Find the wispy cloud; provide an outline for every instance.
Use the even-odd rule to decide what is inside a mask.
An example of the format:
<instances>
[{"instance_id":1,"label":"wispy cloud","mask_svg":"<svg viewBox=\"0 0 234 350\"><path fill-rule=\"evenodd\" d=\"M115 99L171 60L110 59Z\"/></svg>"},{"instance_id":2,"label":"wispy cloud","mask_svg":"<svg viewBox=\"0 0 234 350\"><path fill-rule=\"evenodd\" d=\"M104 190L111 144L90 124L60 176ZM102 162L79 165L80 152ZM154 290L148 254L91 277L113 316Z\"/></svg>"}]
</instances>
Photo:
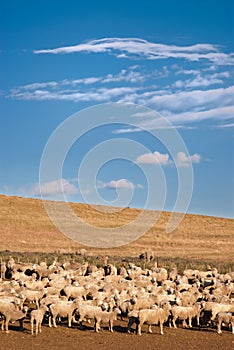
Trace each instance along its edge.
<instances>
[{"instance_id":1,"label":"wispy cloud","mask_svg":"<svg viewBox=\"0 0 234 350\"><path fill-rule=\"evenodd\" d=\"M234 64L234 57L233 53L228 54L221 52L219 46L207 43L184 46L172 45L149 42L149 41L137 38L103 38L103 39L88 41L88 42L71 46L60 47L52 49L33 50L35 54L66 54L82 52L87 53L104 53L113 54L119 58L134 58L152 60L174 58L179 58L191 61L197 61L205 59L219 65L227 65Z\"/></svg>"},{"instance_id":2,"label":"wispy cloud","mask_svg":"<svg viewBox=\"0 0 234 350\"><path fill-rule=\"evenodd\" d=\"M136 66L132 66L127 70L123 69L117 74L108 74L104 76L94 77L88 77L77 79L65 79L60 81L38 82L30 84L23 85L11 90L12 95L17 95L17 93L25 91L35 91L45 89L49 90L54 91L67 87L72 88L87 85L94 85L98 83L105 84L122 82L131 83L137 83L143 81L150 76L142 75L139 71L135 71Z\"/></svg>"},{"instance_id":3,"label":"wispy cloud","mask_svg":"<svg viewBox=\"0 0 234 350\"><path fill-rule=\"evenodd\" d=\"M18 87L12 90L10 94L11 98L26 100L36 100L40 101L51 100L55 100L79 102L83 101L86 102L129 102L146 106L151 108L160 113L170 121L175 126L207 120L225 120L232 119L234 114L233 98L234 92L234 86L224 87L205 90L200 89L179 91L161 90L146 90L152 87L137 86L137 85L130 86L106 87L101 86L86 88L62 88L58 83L59 89L53 84L51 88L37 88L38 82L29 86ZM154 117L154 113L146 113L148 114L137 115L133 116L138 128L152 129L160 127ZM134 131L140 131L137 127Z\"/></svg>"},{"instance_id":4,"label":"wispy cloud","mask_svg":"<svg viewBox=\"0 0 234 350\"><path fill-rule=\"evenodd\" d=\"M85 102L94 101L109 101L118 99L127 94L131 95L135 93L140 88L134 87L129 87L121 86L123 87L103 88L93 88L88 90L76 89L70 90L72 89L63 89L52 91L47 89L45 90L39 89L32 91L23 91L20 89L15 89L11 92L10 97L13 98L25 100L39 100L37 101L53 100L72 101L76 102L87 101Z\"/></svg>"},{"instance_id":5,"label":"wispy cloud","mask_svg":"<svg viewBox=\"0 0 234 350\"><path fill-rule=\"evenodd\" d=\"M228 124L224 124L216 125L216 128L230 128L234 127L234 123L226 123Z\"/></svg>"},{"instance_id":6,"label":"wispy cloud","mask_svg":"<svg viewBox=\"0 0 234 350\"><path fill-rule=\"evenodd\" d=\"M174 83L174 86L178 88L192 88L203 87L207 87L211 85L224 84L224 78L228 78L230 77L230 73L226 71L224 72L219 72L212 74L206 74L204 75L200 72L196 70L191 70L189 71L183 71L183 74L187 75L191 75L194 77L190 79L180 80L179 80Z\"/></svg>"}]
</instances>

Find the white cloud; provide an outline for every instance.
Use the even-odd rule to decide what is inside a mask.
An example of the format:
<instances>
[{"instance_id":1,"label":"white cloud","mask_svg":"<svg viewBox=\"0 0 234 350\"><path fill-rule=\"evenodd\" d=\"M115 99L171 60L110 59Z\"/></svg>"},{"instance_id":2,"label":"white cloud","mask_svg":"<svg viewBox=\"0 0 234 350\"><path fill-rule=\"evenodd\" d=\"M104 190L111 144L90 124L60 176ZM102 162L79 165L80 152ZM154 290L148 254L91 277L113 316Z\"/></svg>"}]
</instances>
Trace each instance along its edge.
<instances>
[{"instance_id":1,"label":"white cloud","mask_svg":"<svg viewBox=\"0 0 234 350\"><path fill-rule=\"evenodd\" d=\"M134 161L138 164L156 164L167 165L169 162L169 155L167 154L161 154L160 152L156 151L153 153L146 153L137 157L136 161Z\"/></svg>"},{"instance_id":2,"label":"white cloud","mask_svg":"<svg viewBox=\"0 0 234 350\"><path fill-rule=\"evenodd\" d=\"M65 179L60 179L62 180L56 180L52 181L39 185L40 184L35 184L31 189L27 191L29 195L33 196L37 196L44 195L42 196L52 197L58 195L60 195L64 193L64 195L73 195L78 193L78 189L75 186Z\"/></svg>"},{"instance_id":3,"label":"white cloud","mask_svg":"<svg viewBox=\"0 0 234 350\"><path fill-rule=\"evenodd\" d=\"M173 93L169 92L162 95L156 95L151 97L147 99L147 104L153 105L156 110L161 111L161 110L175 112L180 112L198 110L211 109L223 107L232 105L233 103L234 86L230 86L226 88L223 88L204 90L181 91ZM144 92L141 96L144 102Z\"/></svg>"},{"instance_id":4,"label":"white cloud","mask_svg":"<svg viewBox=\"0 0 234 350\"><path fill-rule=\"evenodd\" d=\"M181 80L179 80L175 82L174 85L176 88L183 88L185 86L185 82Z\"/></svg>"},{"instance_id":5,"label":"white cloud","mask_svg":"<svg viewBox=\"0 0 234 350\"><path fill-rule=\"evenodd\" d=\"M35 91L45 89L50 89L53 91L57 91L65 87L72 87L86 85L92 85L98 83L105 84L122 82L135 83L144 81L150 75L143 75L135 70L139 67L137 66L132 66L127 70L123 69L117 74L108 74L104 76L94 77L88 77L77 79L66 79L59 81L39 82L28 84L12 89L12 93L15 94L25 91Z\"/></svg>"},{"instance_id":6,"label":"white cloud","mask_svg":"<svg viewBox=\"0 0 234 350\"><path fill-rule=\"evenodd\" d=\"M198 70L190 69L184 70L186 69L180 69L174 74L179 75L177 74L192 75L196 75L200 74L200 71Z\"/></svg>"},{"instance_id":7,"label":"white cloud","mask_svg":"<svg viewBox=\"0 0 234 350\"><path fill-rule=\"evenodd\" d=\"M141 188L141 185L135 185L131 182L126 179L120 179L118 180L111 180L111 181L106 183L100 182L97 187L100 189L134 189L135 187L140 188Z\"/></svg>"},{"instance_id":8,"label":"white cloud","mask_svg":"<svg viewBox=\"0 0 234 350\"><path fill-rule=\"evenodd\" d=\"M57 91L43 90L28 91L24 91L17 89L12 90L10 97L13 98L25 100L37 100L41 101L48 100L58 100L79 102L82 101L109 101L112 99L117 99L128 94L130 96L140 89L136 87L128 87L122 86L124 87L102 88L98 88L94 89L94 88L87 90L74 90L68 89L70 90L62 89Z\"/></svg>"},{"instance_id":9,"label":"white cloud","mask_svg":"<svg viewBox=\"0 0 234 350\"><path fill-rule=\"evenodd\" d=\"M93 40L85 43L72 46L68 46L51 49L34 50L34 54L66 54L78 52L91 53L110 53L115 55L119 58L139 58L153 60L157 59L180 58L190 61L198 61L202 59L206 59L218 65L234 64L234 58L233 54L227 54L219 51L219 47L216 45L206 43L187 46L170 45L150 42L139 38L104 38L97 40Z\"/></svg>"},{"instance_id":10,"label":"white cloud","mask_svg":"<svg viewBox=\"0 0 234 350\"><path fill-rule=\"evenodd\" d=\"M226 123L228 124L224 124L216 125L217 128L230 128L234 127L234 123Z\"/></svg>"},{"instance_id":11,"label":"white cloud","mask_svg":"<svg viewBox=\"0 0 234 350\"><path fill-rule=\"evenodd\" d=\"M185 87L187 88L203 86L208 86L216 84L223 84L223 81L220 79L215 78L211 76L203 77L199 75L194 79L185 81L184 84Z\"/></svg>"},{"instance_id":12,"label":"white cloud","mask_svg":"<svg viewBox=\"0 0 234 350\"><path fill-rule=\"evenodd\" d=\"M201 86L201 87L205 87L216 84L223 84L224 82L223 78L228 78L230 77L230 73L226 71L227 72L219 72L212 74L202 76L200 71L191 70L189 71L184 71L183 70L183 74L191 74L195 75L195 78L191 79L183 80L179 80L174 83L174 86L178 88L193 88ZM182 72L182 71L178 71L181 72Z\"/></svg>"},{"instance_id":13,"label":"white cloud","mask_svg":"<svg viewBox=\"0 0 234 350\"><path fill-rule=\"evenodd\" d=\"M211 75L211 78L229 78L230 76L230 72L226 71L222 72L218 72Z\"/></svg>"},{"instance_id":14,"label":"white cloud","mask_svg":"<svg viewBox=\"0 0 234 350\"><path fill-rule=\"evenodd\" d=\"M168 118L171 123L175 124L179 123L200 122L206 120L224 120L233 119L234 113L234 106L227 106L223 107L199 111L194 111L182 113L168 115Z\"/></svg>"},{"instance_id":15,"label":"white cloud","mask_svg":"<svg viewBox=\"0 0 234 350\"><path fill-rule=\"evenodd\" d=\"M178 167L187 167L192 163L200 163L202 157L198 154L191 155L187 155L183 152L178 152L175 159L175 163L169 158L169 154L162 154L157 151L156 151L152 153L146 153L138 157L137 158L135 162L138 164L151 164L151 165L155 164L159 164L164 166L173 165L173 164Z\"/></svg>"},{"instance_id":16,"label":"white cloud","mask_svg":"<svg viewBox=\"0 0 234 350\"><path fill-rule=\"evenodd\" d=\"M191 163L196 163L196 164L200 163L201 159L201 156L198 154L196 154L188 156L183 152L178 152L175 161L175 165L178 167L186 167L190 166Z\"/></svg>"}]
</instances>

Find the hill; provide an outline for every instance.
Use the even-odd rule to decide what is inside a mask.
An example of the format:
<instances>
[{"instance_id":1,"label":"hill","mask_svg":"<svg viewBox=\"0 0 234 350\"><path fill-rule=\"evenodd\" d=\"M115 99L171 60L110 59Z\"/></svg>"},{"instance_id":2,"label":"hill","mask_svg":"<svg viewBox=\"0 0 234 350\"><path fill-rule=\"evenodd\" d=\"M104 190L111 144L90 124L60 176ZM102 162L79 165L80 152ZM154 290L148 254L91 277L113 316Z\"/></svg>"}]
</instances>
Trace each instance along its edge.
<instances>
[{"instance_id":1,"label":"hill","mask_svg":"<svg viewBox=\"0 0 234 350\"><path fill-rule=\"evenodd\" d=\"M200 215L186 214L184 218L180 224L172 234L166 234L165 229L170 213L162 212L158 221L147 233L135 241L127 245L115 248L103 249L85 247L90 254L103 254L123 256L137 256L142 252L148 249L152 249L156 255L162 257L201 260L217 262L232 262L234 254L234 220ZM65 252L71 253L76 251L81 248L81 245L64 236L51 222L46 213L43 202L38 199L33 199L11 196L0 195L0 251L6 250L16 252L54 252L62 249ZM131 221L139 214L140 210L136 209L124 208L120 213L106 213L96 212L91 206L84 204L70 203L71 206L75 213L85 221L96 225L100 227L114 227Z\"/></svg>"}]
</instances>

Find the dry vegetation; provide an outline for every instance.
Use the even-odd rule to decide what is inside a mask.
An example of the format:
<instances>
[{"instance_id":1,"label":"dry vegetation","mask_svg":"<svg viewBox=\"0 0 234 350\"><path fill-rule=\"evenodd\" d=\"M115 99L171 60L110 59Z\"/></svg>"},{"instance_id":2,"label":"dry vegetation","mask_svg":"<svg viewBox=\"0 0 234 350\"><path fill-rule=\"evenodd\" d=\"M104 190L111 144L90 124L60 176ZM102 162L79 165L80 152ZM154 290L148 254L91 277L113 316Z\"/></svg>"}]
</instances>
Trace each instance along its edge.
<instances>
[{"instance_id":1,"label":"dry vegetation","mask_svg":"<svg viewBox=\"0 0 234 350\"><path fill-rule=\"evenodd\" d=\"M95 256L99 254L112 256L127 257L136 257L142 252L148 249L152 249L162 262L175 263L182 262L187 265L194 261L197 263L206 262L214 264L225 264L230 267L233 263L234 249L234 220L228 219L187 214L181 223L172 234L166 234L165 229L170 213L163 212L154 226L146 234L130 244L120 247L108 249L102 249L86 247L88 254ZM70 256L82 246L61 234L51 222L46 213L42 201L35 199L29 199L18 197L11 197L0 195L0 251L21 252L34 252L53 253L61 249ZM115 227L132 221L138 215L140 211L135 209L125 208L121 211L117 213L101 212L96 210L88 205L71 203L71 206L75 213L86 222L93 224L99 227Z\"/></svg>"}]
</instances>

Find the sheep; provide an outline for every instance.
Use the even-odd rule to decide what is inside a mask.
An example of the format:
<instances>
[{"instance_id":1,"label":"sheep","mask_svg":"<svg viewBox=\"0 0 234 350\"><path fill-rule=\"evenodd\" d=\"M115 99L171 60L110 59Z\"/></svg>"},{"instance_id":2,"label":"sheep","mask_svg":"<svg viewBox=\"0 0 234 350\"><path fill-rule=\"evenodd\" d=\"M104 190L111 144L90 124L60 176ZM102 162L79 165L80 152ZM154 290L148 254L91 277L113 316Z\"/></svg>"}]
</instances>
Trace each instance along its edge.
<instances>
[{"instance_id":1,"label":"sheep","mask_svg":"<svg viewBox=\"0 0 234 350\"><path fill-rule=\"evenodd\" d=\"M7 269L12 270L13 270L14 264L15 266L15 261L10 255L9 259L6 264Z\"/></svg>"},{"instance_id":2,"label":"sheep","mask_svg":"<svg viewBox=\"0 0 234 350\"><path fill-rule=\"evenodd\" d=\"M211 321L214 321L216 317L219 312L234 312L234 304L223 304L215 302L206 303L205 308L207 311L211 311L212 315L211 317Z\"/></svg>"},{"instance_id":3,"label":"sheep","mask_svg":"<svg viewBox=\"0 0 234 350\"><path fill-rule=\"evenodd\" d=\"M0 264L0 277L3 279L5 279L6 269L7 271L6 263L3 261L1 261Z\"/></svg>"},{"instance_id":4,"label":"sheep","mask_svg":"<svg viewBox=\"0 0 234 350\"><path fill-rule=\"evenodd\" d=\"M21 292L21 296L23 300L23 304L26 301L35 303L38 308L39 306L39 302L46 294L46 289L43 289L39 291L26 289Z\"/></svg>"},{"instance_id":5,"label":"sheep","mask_svg":"<svg viewBox=\"0 0 234 350\"><path fill-rule=\"evenodd\" d=\"M77 298L81 296L82 297L83 297L85 301L88 293L88 289L87 291L83 286L74 286L70 285L72 286L66 286L63 290L68 299L71 298Z\"/></svg>"},{"instance_id":6,"label":"sheep","mask_svg":"<svg viewBox=\"0 0 234 350\"><path fill-rule=\"evenodd\" d=\"M100 306L88 305L87 306L87 302L85 303L80 303L77 309L76 313L80 314L79 315L79 323L81 327L84 320L87 320L94 319L96 314L97 314L102 310Z\"/></svg>"},{"instance_id":7,"label":"sheep","mask_svg":"<svg viewBox=\"0 0 234 350\"><path fill-rule=\"evenodd\" d=\"M0 298L0 314L3 307L3 310L6 306L13 307L17 309L21 309L23 305L23 300L14 296L7 296L7 295Z\"/></svg>"},{"instance_id":8,"label":"sheep","mask_svg":"<svg viewBox=\"0 0 234 350\"><path fill-rule=\"evenodd\" d=\"M9 323L10 322L20 321L20 328L22 331L23 327L23 321L26 316L28 310L27 306L26 308L25 306L23 310L19 310L15 309L7 308L3 311L1 312L4 317L4 320L2 326L2 330L4 330L4 325L6 333L9 333L9 327L8 329Z\"/></svg>"},{"instance_id":9,"label":"sheep","mask_svg":"<svg viewBox=\"0 0 234 350\"><path fill-rule=\"evenodd\" d=\"M172 320L174 328L177 328L176 324L176 320L178 319L183 320L183 326L187 327L187 325L186 320L189 319L189 326L191 329L192 325L192 320L195 316L197 319L197 325L199 325L199 320L201 311L201 307L200 304L196 304L193 306L187 306L189 307L174 305L171 310L172 318Z\"/></svg>"},{"instance_id":10,"label":"sheep","mask_svg":"<svg viewBox=\"0 0 234 350\"><path fill-rule=\"evenodd\" d=\"M33 336L34 320L35 322L35 333L37 337L39 331L40 334L41 332L41 325L45 314L48 309L46 305L42 305L44 306L40 306L40 308L32 311L30 316L31 324L31 333Z\"/></svg>"},{"instance_id":11,"label":"sheep","mask_svg":"<svg viewBox=\"0 0 234 350\"><path fill-rule=\"evenodd\" d=\"M49 281L49 279L48 278L44 278L40 281L37 281L33 279L29 280L24 283L25 287L32 290L41 290L46 287L46 286Z\"/></svg>"},{"instance_id":12,"label":"sheep","mask_svg":"<svg viewBox=\"0 0 234 350\"><path fill-rule=\"evenodd\" d=\"M163 324L167 321L170 314L170 310L171 308L169 304L165 303L162 308L152 309L143 309L139 311L139 316L138 335L141 335L141 329L143 324L146 323L149 325L149 332L152 333L151 326L154 325L160 324L160 334L163 335Z\"/></svg>"},{"instance_id":13,"label":"sheep","mask_svg":"<svg viewBox=\"0 0 234 350\"><path fill-rule=\"evenodd\" d=\"M157 283L161 283L166 280L167 280L168 276L167 270L164 268L160 268L156 267L156 264L155 267L151 269L150 275L151 277L155 277L157 282Z\"/></svg>"},{"instance_id":14,"label":"sheep","mask_svg":"<svg viewBox=\"0 0 234 350\"><path fill-rule=\"evenodd\" d=\"M18 309L14 302L9 301L9 299L0 299L0 315L2 315L3 319L3 320L2 324L1 329L4 330L4 313L7 312L11 311L13 312L17 310L18 310Z\"/></svg>"},{"instance_id":15,"label":"sheep","mask_svg":"<svg viewBox=\"0 0 234 350\"><path fill-rule=\"evenodd\" d=\"M77 308L78 305L76 300L72 301L59 301L55 303L50 305L49 308L51 314L49 318L49 327L52 327L51 320L52 317L54 327L57 328L56 319L57 316L63 317L67 317L68 319L68 327L71 327L72 318L74 313Z\"/></svg>"},{"instance_id":16,"label":"sheep","mask_svg":"<svg viewBox=\"0 0 234 350\"><path fill-rule=\"evenodd\" d=\"M100 310L99 312L95 313L94 320L94 330L98 333L100 329L100 325L102 322L107 323L109 324L109 328L110 332L113 332L113 324L114 320L117 320L117 315L122 313L118 307L116 307L112 310L114 311L102 311Z\"/></svg>"},{"instance_id":17,"label":"sheep","mask_svg":"<svg viewBox=\"0 0 234 350\"><path fill-rule=\"evenodd\" d=\"M169 274L169 280L174 281L175 281L178 275L178 271L176 267L174 267Z\"/></svg>"},{"instance_id":18,"label":"sheep","mask_svg":"<svg viewBox=\"0 0 234 350\"><path fill-rule=\"evenodd\" d=\"M222 333L221 328L221 327L223 323L228 326L231 325L232 329L232 334L234 334L234 314L230 312L220 312L219 314L218 312L217 319L218 322L217 327L217 333L220 334Z\"/></svg>"},{"instance_id":19,"label":"sheep","mask_svg":"<svg viewBox=\"0 0 234 350\"><path fill-rule=\"evenodd\" d=\"M145 297L147 298L142 298L136 299L134 298L130 299L130 302L132 306L131 305L130 310L137 310L144 309L148 309L153 305L154 305L156 301L156 297Z\"/></svg>"}]
</instances>

